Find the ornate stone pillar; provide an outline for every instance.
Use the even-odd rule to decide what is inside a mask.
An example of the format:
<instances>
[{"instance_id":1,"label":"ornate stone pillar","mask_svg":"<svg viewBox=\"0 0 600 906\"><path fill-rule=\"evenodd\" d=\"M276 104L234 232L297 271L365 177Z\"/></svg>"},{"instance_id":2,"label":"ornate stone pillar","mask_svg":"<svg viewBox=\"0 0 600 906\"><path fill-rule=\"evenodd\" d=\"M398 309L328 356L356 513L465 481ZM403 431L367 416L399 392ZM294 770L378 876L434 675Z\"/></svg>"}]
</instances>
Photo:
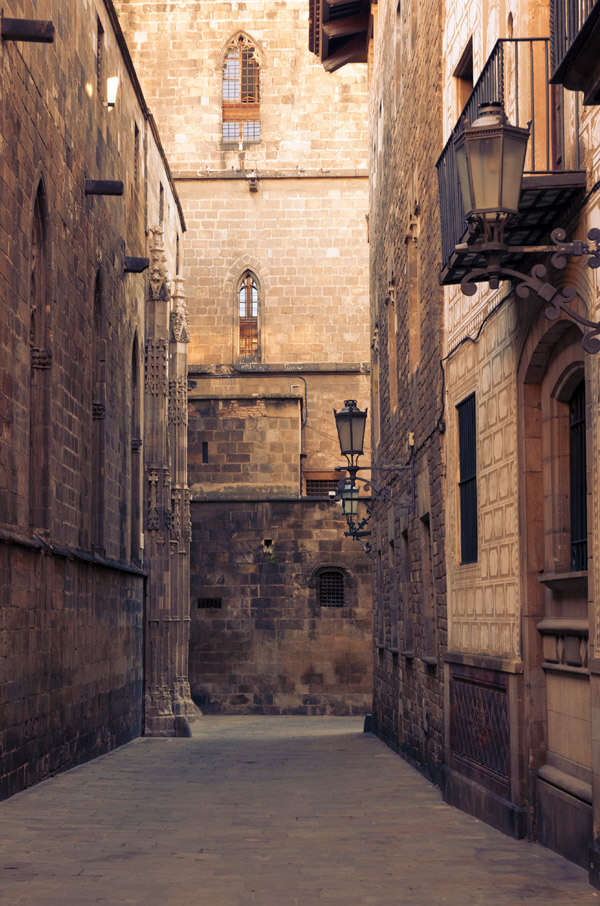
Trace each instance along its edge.
<instances>
[{"instance_id":1,"label":"ornate stone pillar","mask_svg":"<svg viewBox=\"0 0 600 906\"><path fill-rule=\"evenodd\" d=\"M190 494L187 482L187 441L188 419L187 385L188 348L187 313L182 287L182 277L175 277L170 319L169 370L169 440L171 455L173 520L170 545L171 571L171 590L173 618L177 621L175 628L177 636L175 658L174 696L173 701L175 714L194 717L200 713L191 700L188 671L190 624L190 549L191 533Z\"/></svg>"},{"instance_id":2,"label":"ornate stone pillar","mask_svg":"<svg viewBox=\"0 0 600 906\"><path fill-rule=\"evenodd\" d=\"M170 376L171 322L172 300L166 265L162 231L152 231L150 284L146 307L144 440L145 504L145 560L148 571L146 611L145 714L145 735L185 735L185 717L195 710L190 698L187 671L189 624L189 542L183 539L184 521L181 502L187 483L182 468L187 469L185 422L182 432L172 430L171 386L175 375ZM175 362L176 373L187 366L187 346L182 342L176 352L184 361ZM187 573L179 564L180 559L185 562ZM169 446L174 440L173 455ZM187 422L187 405L184 409Z\"/></svg>"}]
</instances>

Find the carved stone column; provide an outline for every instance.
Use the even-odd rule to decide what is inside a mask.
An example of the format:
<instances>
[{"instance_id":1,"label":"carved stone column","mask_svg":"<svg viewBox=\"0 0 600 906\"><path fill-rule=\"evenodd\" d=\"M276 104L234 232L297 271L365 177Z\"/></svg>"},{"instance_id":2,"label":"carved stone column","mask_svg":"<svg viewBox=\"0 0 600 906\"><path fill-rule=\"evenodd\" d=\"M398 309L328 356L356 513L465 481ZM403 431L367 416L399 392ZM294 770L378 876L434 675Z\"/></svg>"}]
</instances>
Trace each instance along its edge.
<instances>
[{"instance_id":1,"label":"carved stone column","mask_svg":"<svg viewBox=\"0 0 600 906\"><path fill-rule=\"evenodd\" d=\"M195 716L200 713L191 700L188 671L190 624L190 547L191 535L190 496L187 481L187 431L188 423L187 390L188 347L187 314L182 287L182 278L175 277L170 321L169 370L169 441L171 454L173 523L171 531L171 592L173 617L177 620L176 631L174 713L185 716Z\"/></svg>"},{"instance_id":2,"label":"carved stone column","mask_svg":"<svg viewBox=\"0 0 600 906\"><path fill-rule=\"evenodd\" d=\"M189 568L186 585L182 583L179 562L179 547L183 521L179 502L183 491L180 460L187 466L184 436L183 449L175 448L172 456L170 448L171 383L169 355L170 350L172 298L167 272L162 231L152 231L150 284L146 307L144 443L145 457L145 560L148 571L146 614L145 734L173 736L185 733L185 715L194 712L187 683L187 637L189 633ZM189 541L187 547L189 563Z\"/></svg>"}]
</instances>

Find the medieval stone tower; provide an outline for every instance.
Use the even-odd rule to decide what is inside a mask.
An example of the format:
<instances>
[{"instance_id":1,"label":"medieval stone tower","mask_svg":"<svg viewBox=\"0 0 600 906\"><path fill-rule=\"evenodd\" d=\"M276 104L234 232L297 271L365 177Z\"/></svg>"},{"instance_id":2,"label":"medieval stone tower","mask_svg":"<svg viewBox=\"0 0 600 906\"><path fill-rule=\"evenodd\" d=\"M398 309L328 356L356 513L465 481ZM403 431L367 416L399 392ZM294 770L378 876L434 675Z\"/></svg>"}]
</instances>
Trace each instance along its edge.
<instances>
[{"instance_id":1,"label":"medieval stone tower","mask_svg":"<svg viewBox=\"0 0 600 906\"><path fill-rule=\"evenodd\" d=\"M369 395L367 209L368 205L366 75L364 67L348 66L341 73L327 74L307 50L308 4L303 0L227 0L160 2L129 0L116 5L141 84L158 122L186 219L187 231L182 267L189 312L189 479L192 512L190 681L194 700L206 711L345 713L367 710L371 675L371 597L367 559L356 542L344 537L345 520L327 498L338 482L340 461L332 410L351 397L364 407Z\"/></svg>"}]
</instances>

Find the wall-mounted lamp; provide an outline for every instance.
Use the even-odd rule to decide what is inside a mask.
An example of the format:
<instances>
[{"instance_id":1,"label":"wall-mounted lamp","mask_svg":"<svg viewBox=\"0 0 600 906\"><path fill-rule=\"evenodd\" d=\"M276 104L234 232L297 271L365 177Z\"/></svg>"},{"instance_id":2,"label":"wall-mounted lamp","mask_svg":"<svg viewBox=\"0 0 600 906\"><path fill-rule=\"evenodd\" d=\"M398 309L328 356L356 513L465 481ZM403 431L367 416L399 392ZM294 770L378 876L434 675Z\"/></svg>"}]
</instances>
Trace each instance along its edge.
<instances>
[{"instance_id":1,"label":"wall-mounted lamp","mask_svg":"<svg viewBox=\"0 0 600 906\"><path fill-rule=\"evenodd\" d=\"M107 109L111 109L115 106L119 83L119 76L108 77L106 83L106 99L103 103Z\"/></svg>"},{"instance_id":2,"label":"wall-mounted lamp","mask_svg":"<svg viewBox=\"0 0 600 906\"><path fill-rule=\"evenodd\" d=\"M552 253L551 264L555 269L564 269L570 256L588 256L588 265L593 268L600 267L600 230L594 228L587 234L594 247L580 241L566 242L566 232L558 227L551 232L551 245L525 246L509 245L503 240L507 225L518 215L518 207L529 129L520 129L509 124L501 103L481 104L478 118L457 135L454 144L459 182L471 239L455 247L458 252L476 253L485 259L486 266L473 268L461 280L461 291L467 295L474 295L479 281L488 280L491 288L497 289L501 279L512 280L518 297L526 299L532 291L548 304L544 313L549 320L556 320L561 312L587 329L580 344L589 353L600 353L600 323L586 319L568 306L577 294L576 288L569 286L558 289L546 280L547 268L539 262L532 266L529 275L512 267L515 256Z\"/></svg>"},{"instance_id":3,"label":"wall-mounted lamp","mask_svg":"<svg viewBox=\"0 0 600 906\"><path fill-rule=\"evenodd\" d=\"M360 410L354 400L346 400L342 410L334 412L341 452L347 459L347 466L337 468L336 471L348 472L349 476L342 478L338 484L335 499L339 499L343 513L347 520L348 530L344 535L359 541L366 552L371 552L370 542L364 542L363 538L371 534L370 530L366 528L372 515L371 504L371 497L361 496L359 482L363 484L363 489L377 498L381 496L391 497L391 493L387 487L374 489L371 481L358 476L359 471L390 473L411 471L411 502L397 504L414 509L414 461L411 457L410 465L403 466L398 465L374 467L358 467L358 459L363 453L365 427L368 409ZM358 505L364 502L366 506L365 516L358 520Z\"/></svg>"}]
</instances>

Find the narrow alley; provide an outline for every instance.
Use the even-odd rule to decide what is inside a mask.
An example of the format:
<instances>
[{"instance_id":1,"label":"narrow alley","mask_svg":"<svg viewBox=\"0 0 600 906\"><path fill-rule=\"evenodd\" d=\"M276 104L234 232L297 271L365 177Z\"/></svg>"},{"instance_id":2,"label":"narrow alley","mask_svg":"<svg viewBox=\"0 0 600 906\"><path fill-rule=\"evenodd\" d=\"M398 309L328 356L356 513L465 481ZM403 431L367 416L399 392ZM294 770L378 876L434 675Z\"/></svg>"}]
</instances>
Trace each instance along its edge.
<instances>
[{"instance_id":1,"label":"narrow alley","mask_svg":"<svg viewBox=\"0 0 600 906\"><path fill-rule=\"evenodd\" d=\"M295 717L210 717L194 722L193 738L140 738L122 748L29 789L1 804L0 902L16 906L85 906L93 903L174 906L309 906L323 904L390 906L404 904L464 906L530 904L597 904L600 897L589 885L586 872L539 845L507 838L483 823L443 803L438 790L375 737L364 733L359 718Z\"/></svg>"}]
</instances>

